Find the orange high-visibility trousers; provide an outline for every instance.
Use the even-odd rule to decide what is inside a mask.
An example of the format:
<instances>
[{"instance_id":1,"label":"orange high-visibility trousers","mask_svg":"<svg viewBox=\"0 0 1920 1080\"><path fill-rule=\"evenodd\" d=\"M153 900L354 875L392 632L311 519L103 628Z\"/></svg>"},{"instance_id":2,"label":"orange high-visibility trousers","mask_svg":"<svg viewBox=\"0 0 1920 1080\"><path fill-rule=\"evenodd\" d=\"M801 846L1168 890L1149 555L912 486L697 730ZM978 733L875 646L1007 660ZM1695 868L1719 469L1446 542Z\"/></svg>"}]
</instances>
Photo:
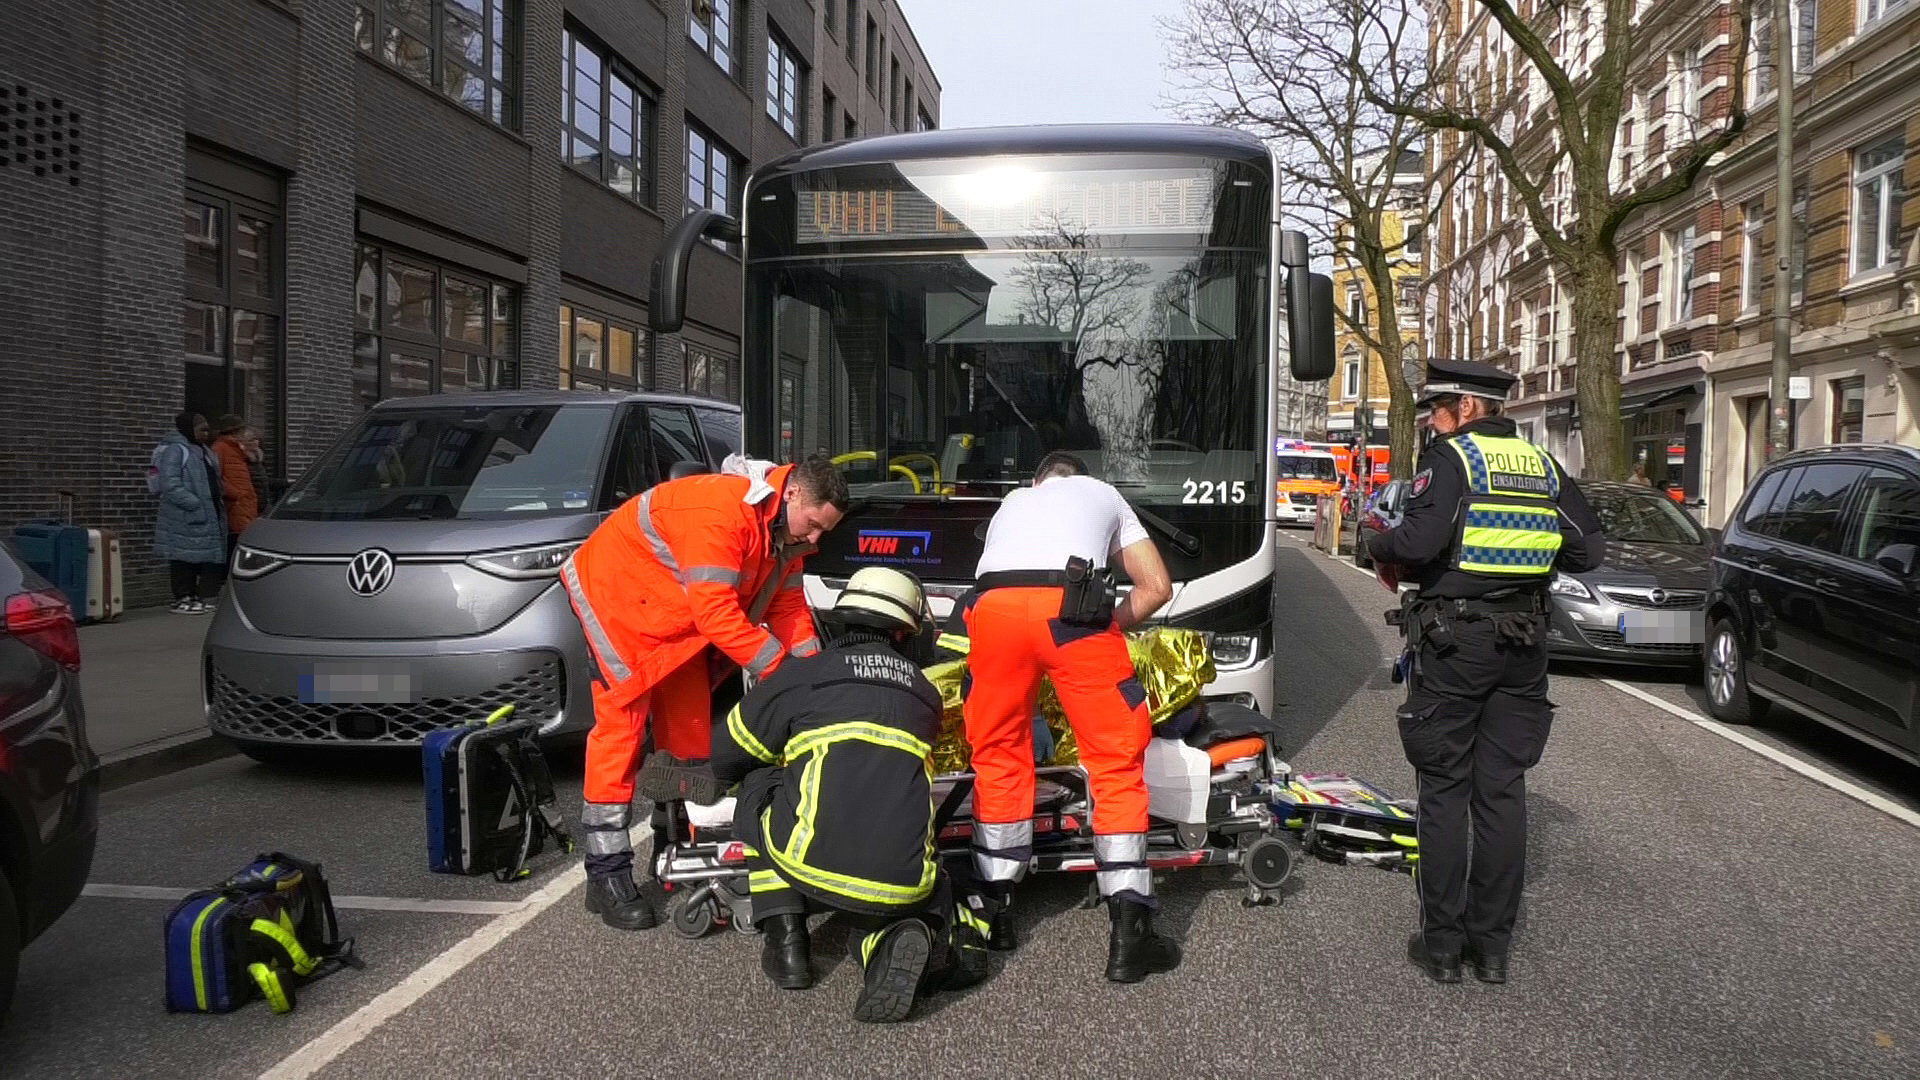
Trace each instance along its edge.
<instances>
[{"instance_id":1,"label":"orange high-visibility trousers","mask_svg":"<svg viewBox=\"0 0 1920 1080\"><path fill-rule=\"evenodd\" d=\"M654 746L686 761L710 757L711 721L711 684L706 650L669 672L660 682L631 700L596 679L593 683L595 723L588 737L583 797L587 803L626 806L633 800L642 747L650 722Z\"/></svg>"},{"instance_id":2,"label":"orange high-visibility trousers","mask_svg":"<svg viewBox=\"0 0 1920 1080\"><path fill-rule=\"evenodd\" d=\"M1063 590L1057 587L1013 588L984 591L966 614L971 644L968 660L970 687L963 707L976 781L973 812L977 825L1032 822L1036 781L1033 751L1033 721L1042 675L1050 677L1078 744L1080 761L1089 776L1095 834L1145 834L1148 826L1148 795L1143 772L1144 756L1152 731L1144 689L1136 677L1124 635L1116 629L1101 630L1065 625L1058 618Z\"/></svg>"}]
</instances>

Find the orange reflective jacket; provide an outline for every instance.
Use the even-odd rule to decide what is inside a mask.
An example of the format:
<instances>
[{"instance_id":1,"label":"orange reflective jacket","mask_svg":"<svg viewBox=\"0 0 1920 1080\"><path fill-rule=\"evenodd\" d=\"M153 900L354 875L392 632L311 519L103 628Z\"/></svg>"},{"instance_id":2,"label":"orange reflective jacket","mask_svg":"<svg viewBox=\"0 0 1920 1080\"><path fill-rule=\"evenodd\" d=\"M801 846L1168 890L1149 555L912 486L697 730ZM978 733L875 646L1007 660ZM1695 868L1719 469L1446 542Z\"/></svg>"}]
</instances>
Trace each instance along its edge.
<instances>
[{"instance_id":1,"label":"orange reflective jacket","mask_svg":"<svg viewBox=\"0 0 1920 1080\"><path fill-rule=\"evenodd\" d=\"M703 474L663 483L624 504L604 521L563 567L562 577L604 677L621 700L636 698L710 644L756 677L765 677L790 653L808 656L820 647L799 576L810 547L788 548L785 561L773 546L772 527L782 507L791 465L772 470L765 479L774 490L753 504L746 501L752 481L736 474Z\"/></svg>"}]
</instances>

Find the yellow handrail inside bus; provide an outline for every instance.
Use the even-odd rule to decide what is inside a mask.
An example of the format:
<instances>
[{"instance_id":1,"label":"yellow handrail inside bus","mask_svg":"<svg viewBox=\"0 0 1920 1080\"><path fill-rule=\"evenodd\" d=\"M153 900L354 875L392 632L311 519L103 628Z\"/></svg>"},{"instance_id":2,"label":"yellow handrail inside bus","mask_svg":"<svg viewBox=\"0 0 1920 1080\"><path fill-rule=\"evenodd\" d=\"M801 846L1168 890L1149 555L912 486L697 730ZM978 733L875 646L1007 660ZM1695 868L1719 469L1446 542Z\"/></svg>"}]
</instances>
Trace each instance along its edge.
<instances>
[{"instance_id":1,"label":"yellow handrail inside bus","mask_svg":"<svg viewBox=\"0 0 1920 1080\"><path fill-rule=\"evenodd\" d=\"M888 464L888 473L899 473L910 481L916 494L923 493L923 485L917 473L901 463L912 460L925 460L932 465L936 489L940 483L941 475L938 460L927 454L918 452L895 456ZM837 467L859 461L877 462L877 450L859 450L841 454L830 459L832 464Z\"/></svg>"}]
</instances>

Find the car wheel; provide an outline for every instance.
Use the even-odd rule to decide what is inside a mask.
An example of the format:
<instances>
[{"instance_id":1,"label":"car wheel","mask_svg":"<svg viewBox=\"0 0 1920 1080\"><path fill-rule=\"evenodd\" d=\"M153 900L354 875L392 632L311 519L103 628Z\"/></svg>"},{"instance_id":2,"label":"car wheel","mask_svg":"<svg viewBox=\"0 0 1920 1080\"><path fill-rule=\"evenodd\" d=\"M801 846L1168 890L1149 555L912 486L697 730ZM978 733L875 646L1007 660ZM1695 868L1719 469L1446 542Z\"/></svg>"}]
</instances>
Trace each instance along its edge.
<instances>
[{"instance_id":1,"label":"car wheel","mask_svg":"<svg viewBox=\"0 0 1920 1080\"><path fill-rule=\"evenodd\" d=\"M1704 675L1709 711L1716 719L1730 723L1749 724L1764 719L1768 703L1753 694L1747 680L1748 661L1735 628L1730 621L1723 619L1715 622L1705 648Z\"/></svg>"},{"instance_id":2,"label":"car wheel","mask_svg":"<svg viewBox=\"0 0 1920 1080\"><path fill-rule=\"evenodd\" d=\"M4 872L0 870L0 1022L4 1021L10 1007L18 972L20 949L20 921L11 886Z\"/></svg>"}]
</instances>

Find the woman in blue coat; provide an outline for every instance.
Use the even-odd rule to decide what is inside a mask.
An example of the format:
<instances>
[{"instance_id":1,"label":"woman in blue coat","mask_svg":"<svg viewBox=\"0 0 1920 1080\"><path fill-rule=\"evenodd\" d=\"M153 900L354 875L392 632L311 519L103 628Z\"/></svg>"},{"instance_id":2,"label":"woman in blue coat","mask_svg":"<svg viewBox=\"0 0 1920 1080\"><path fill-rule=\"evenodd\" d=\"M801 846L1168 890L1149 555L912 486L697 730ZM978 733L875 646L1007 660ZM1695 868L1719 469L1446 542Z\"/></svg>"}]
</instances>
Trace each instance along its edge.
<instances>
[{"instance_id":1,"label":"woman in blue coat","mask_svg":"<svg viewBox=\"0 0 1920 1080\"><path fill-rule=\"evenodd\" d=\"M172 612L197 615L211 611L224 574L227 550L227 530L218 463L206 446L211 437L209 424L201 415L187 411L176 416L176 431L168 434L153 455L159 481L159 505L155 533L156 552L169 562L173 599Z\"/></svg>"}]
</instances>

